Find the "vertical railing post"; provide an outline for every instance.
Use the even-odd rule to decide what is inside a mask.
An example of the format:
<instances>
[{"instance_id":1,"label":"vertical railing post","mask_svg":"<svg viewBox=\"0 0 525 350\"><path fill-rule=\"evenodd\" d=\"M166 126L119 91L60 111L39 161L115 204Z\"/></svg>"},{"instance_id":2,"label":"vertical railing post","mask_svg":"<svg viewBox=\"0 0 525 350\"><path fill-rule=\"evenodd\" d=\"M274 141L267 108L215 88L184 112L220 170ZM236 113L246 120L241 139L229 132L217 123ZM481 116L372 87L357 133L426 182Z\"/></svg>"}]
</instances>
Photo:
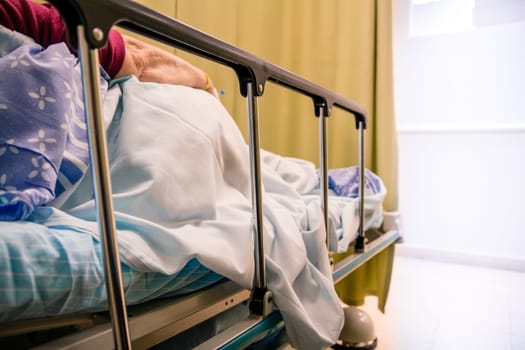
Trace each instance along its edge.
<instances>
[{"instance_id":1,"label":"vertical railing post","mask_svg":"<svg viewBox=\"0 0 525 350\"><path fill-rule=\"evenodd\" d=\"M357 252L361 252L365 251L366 247L365 224L365 210L364 206L365 202L365 175L364 177L365 169L364 159L365 153L365 137L363 121L358 121L359 143L358 151L359 153L358 159L359 173L359 193L358 197L359 205L359 223L358 236L355 243L355 249Z\"/></svg>"},{"instance_id":2,"label":"vertical railing post","mask_svg":"<svg viewBox=\"0 0 525 350\"><path fill-rule=\"evenodd\" d=\"M77 26L77 34L82 75L85 109L88 131L89 147L98 224L101 236L101 244L103 251L107 292L109 309L112 321L115 349L130 349L131 347L125 300L116 233L116 226L113 211L110 173L106 139L101 102L100 89L100 79L98 55L98 50L90 48L86 39L84 26ZM102 31L96 33L104 35Z\"/></svg>"},{"instance_id":3,"label":"vertical railing post","mask_svg":"<svg viewBox=\"0 0 525 350\"><path fill-rule=\"evenodd\" d=\"M261 315L268 315L271 311L271 302L272 297L271 292L267 290L266 275L266 269L264 247L264 230L263 223L264 217L263 213L262 186L259 133L258 109L257 100L254 90L254 84L250 81L247 85L247 106L248 112L249 134L250 171L251 179L252 213L252 223L254 238L254 261L255 265L254 288L250 305L252 312Z\"/></svg>"},{"instance_id":4,"label":"vertical railing post","mask_svg":"<svg viewBox=\"0 0 525 350\"><path fill-rule=\"evenodd\" d=\"M327 139L327 118L325 115L325 110L324 106L319 106L319 148L320 156L319 154L320 170L320 197L324 219L324 224L326 235L326 243L328 250L330 250L329 227L329 215L328 192L328 162Z\"/></svg>"}]
</instances>

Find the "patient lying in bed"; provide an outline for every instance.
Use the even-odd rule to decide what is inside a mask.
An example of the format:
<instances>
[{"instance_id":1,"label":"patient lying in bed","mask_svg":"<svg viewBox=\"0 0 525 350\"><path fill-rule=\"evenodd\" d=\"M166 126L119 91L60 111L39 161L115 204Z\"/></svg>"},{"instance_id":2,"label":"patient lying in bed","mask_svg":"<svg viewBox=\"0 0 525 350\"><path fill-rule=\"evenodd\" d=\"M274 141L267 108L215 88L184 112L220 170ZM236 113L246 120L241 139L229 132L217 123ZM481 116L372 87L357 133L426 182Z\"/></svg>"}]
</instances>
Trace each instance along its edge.
<instances>
[{"instance_id":1,"label":"patient lying in bed","mask_svg":"<svg viewBox=\"0 0 525 350\"><path fill-rule=\"evenodd\" d=\"M239 130L219 101L204 91L181 86L141 82L133 77L112 82L104 95L104 110L111 168L114 204L120 251L123 261L135 271L176 274L193 260L246 288L252 288L254 271L251 203L247 146ZM1 224L3 232L24 222L33 222L49 227L71 227L75 230L89 233L95 241L99 241L89 167L83 110L77 91L80 81L76 60L67 54L67 49L59 44L42 51L36 44L20 43L16 49L4 55L0 64L6 83L10 72L17 75L27 92L23 97L32 103L14 105L21 97L12 98L5 84L0 93L0 115L3 125L13 126L0 130L0 152L1 180L0 207L12 209L2 211L6 215L20 215L25 221ZM266 260L268 272L268 286L283 317L290 341L300 348L320 348L335 342L343 323L342 309L334 289L328 264L324 230L318 196L318 175L312 163L264 152L262 157ZM355 198L333 196L331 210L331 233L335 251L345 250L354 237L357 224ZM385 193L383 188L369 198L371 225L381 219L380 204ZM18 166L24 167L29 182L22 180ZM0 271L9 276L10 271Z\"/></svg>"}]
</instances>

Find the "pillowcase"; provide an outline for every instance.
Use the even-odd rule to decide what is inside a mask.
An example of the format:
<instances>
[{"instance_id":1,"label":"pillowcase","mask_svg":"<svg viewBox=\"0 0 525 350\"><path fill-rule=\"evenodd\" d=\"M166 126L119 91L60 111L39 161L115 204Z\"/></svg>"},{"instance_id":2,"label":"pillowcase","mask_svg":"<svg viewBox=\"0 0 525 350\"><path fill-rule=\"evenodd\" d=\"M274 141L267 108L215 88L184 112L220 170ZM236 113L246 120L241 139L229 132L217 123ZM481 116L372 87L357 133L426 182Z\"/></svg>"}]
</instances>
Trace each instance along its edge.
<instances>
[{"instance_id":1,"label":"pillowcase","mask_svg":"<svg viewBox=\"0 0 525 350\"><path fill-rule=\"evenodd\" d=\"M359 194L359 166L353 166L348 168L328 169L328 188L334 191L337 196L353 198L357 198ZM364 186L365 196L386 192L386 190L382 181L377 175L365 167L364 176Z\"/></svg>"},{"instance_id":2,"label":"pillowcase","mask_svg":"<svg viewBox=\"0 0 525 350\"><path fill-rule=\"evenodd\" d=\"M0 31L0 41L8 41L20 43L18 47L0 58L0 126L0 205L0 220L8 221L24 219L29 216L36 206L44 205L74 186L84 174L89 164L89 154L81 86L81 76L77 58L71 54L65 43L54 44L44 49L38 44L20 41L21 33Z\"/></svg>"}]
</instances>

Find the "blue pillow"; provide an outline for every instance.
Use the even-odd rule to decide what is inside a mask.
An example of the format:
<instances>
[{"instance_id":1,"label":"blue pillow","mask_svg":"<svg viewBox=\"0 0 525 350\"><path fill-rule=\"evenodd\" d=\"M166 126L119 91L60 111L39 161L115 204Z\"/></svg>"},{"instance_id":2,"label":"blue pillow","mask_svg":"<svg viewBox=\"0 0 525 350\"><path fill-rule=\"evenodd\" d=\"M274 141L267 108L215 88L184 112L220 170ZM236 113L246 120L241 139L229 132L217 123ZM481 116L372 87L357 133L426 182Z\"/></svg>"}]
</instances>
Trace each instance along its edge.
<instances>
[{"instance_id":1,"label":"blue pillow","mask_svg":"<svg viewBox=\"0 0 525 350\"><path fill-rule=\"evenodd\" d=\"M36 206L44 205L74 185L83 175L89 165L89 156L81 86L81 78L77 60L69 51L64 43L52 45L45 49L34 43L22 45L0 58L0 129L0 220L19 220L28 217ZM0 39L6 40L5 35Z\"/></svg>"}]
</instances>

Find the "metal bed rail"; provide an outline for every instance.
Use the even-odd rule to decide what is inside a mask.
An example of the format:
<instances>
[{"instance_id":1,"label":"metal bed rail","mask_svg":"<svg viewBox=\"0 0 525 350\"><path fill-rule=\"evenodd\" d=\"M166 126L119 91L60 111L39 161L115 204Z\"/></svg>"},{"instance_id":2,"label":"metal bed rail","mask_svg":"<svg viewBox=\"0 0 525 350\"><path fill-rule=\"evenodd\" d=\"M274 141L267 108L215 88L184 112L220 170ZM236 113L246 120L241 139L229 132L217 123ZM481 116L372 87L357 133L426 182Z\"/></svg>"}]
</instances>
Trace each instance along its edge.
<instances>
[{"instance_id":1,"label":"metal bed rail","mask_svg":"<svg viewBox=\"0 0 525 350\"><path fill-rule=\"evenodd\" d=\"M67 25L69 41L73 47L78 47L81 64L95 196L98 223L102 239L110 315L112 320L114 341L116 349L127 349L131 346L116 235L116 227L113 212L109 166L99 90L98 50L106 44L110 29L115 25L232 68L238 76L240 92L247 100L249 124L249 142L253 220L255 276L251 299L250 308L254 314L265 316L271 315L272 293L266 289L263 231L263 220L257 100L263 94L267 80L313 98L314 113L320 120L321 201L325 218L325 228L328 229L328 206L326 122L334 106L351 114L354 118L356 128L359 132L359 205L360 219L358 236L355 246L356 251L365 251L364 220L364 131L367 126L366 110L352 101L280 67L174 19L161 14L133 1L111 0L49 0L59 10Z\"/></svg>"}]
</instances>

